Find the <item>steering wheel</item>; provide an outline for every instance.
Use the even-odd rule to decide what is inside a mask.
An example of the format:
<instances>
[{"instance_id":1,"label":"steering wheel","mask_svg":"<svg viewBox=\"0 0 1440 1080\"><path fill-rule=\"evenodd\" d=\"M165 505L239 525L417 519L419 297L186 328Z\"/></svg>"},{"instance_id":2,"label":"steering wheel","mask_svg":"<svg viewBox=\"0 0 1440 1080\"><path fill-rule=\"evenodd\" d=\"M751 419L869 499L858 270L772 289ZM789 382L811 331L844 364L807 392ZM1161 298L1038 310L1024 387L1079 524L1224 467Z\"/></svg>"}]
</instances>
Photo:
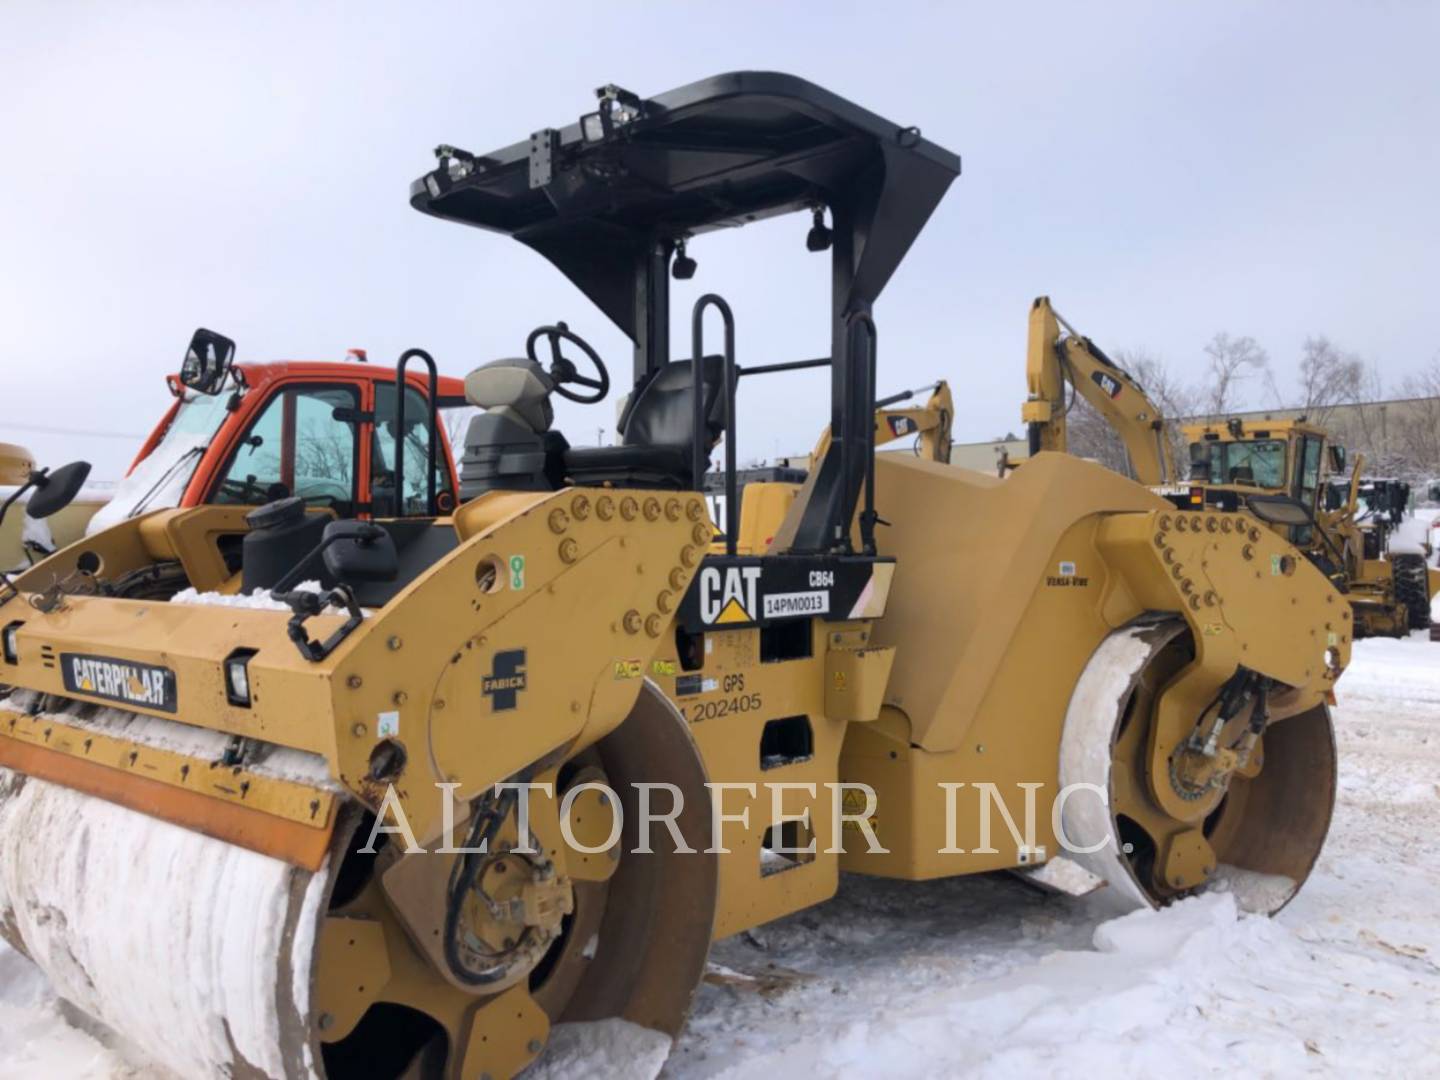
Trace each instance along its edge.
<instances>
[{"instance_id":1,"label":"steering wheel","mask_svg":"<svg viewBox=\"0 0 1440 1080\"><path fill-rule=\"evenodd\" d=\"M568 329L566 323L560 322L554 325L541 326L532 331L526 340L526 355L532 361L540 363L536 353L536 345L541 337L548 339L551 355L549 374L555 381L555 391L565 398L581 404L597 403L607 395L610 385L608 370L594 348L578 335ZM600 378L594 379L580 375L574 363L561 354L561 341L569 341L581 350L594 367ZM564 387L569 383L580 385L594 391L589 394L576 393Z\"/></svg>"}]
</instances>

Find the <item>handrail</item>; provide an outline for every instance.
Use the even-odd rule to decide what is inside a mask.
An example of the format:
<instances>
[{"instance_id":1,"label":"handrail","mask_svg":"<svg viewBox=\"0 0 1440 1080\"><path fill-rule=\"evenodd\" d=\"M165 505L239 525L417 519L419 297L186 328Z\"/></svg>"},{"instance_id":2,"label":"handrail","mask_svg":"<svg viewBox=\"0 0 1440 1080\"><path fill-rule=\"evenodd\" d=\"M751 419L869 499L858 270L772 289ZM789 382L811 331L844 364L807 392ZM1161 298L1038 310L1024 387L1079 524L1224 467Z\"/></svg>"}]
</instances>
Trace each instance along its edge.
<instances>
[{"instance_id":1,"label":"handrail","mask_svg":"<svg viewBox=\"0 0 1440 1080\"><path fill-rule=\"evenodd\" d=\"M724 326L723 391L725 407L726 517L726 555L736 555L738 532L738 500L734 396L736 381L733 314L727 302L717 294L709 293L698 298L692 310L692 371L694 439L692 461L693 481L697 490L703 490L703 476L708 459L708 448L705 444L708 433L708 425L704 407L703 348L703 323L705 310L713 306L720 312Z\"/></svg>"},{"instance_id":2,"label":"handrail","mask_svg":"<svg viewBox=\"0 0 1440 1080\"><path fill-rule=\"evenodd\" d=\"M824 357L807 360L784 362L741 368L737 368L736 373L738 377L806 369L831 366L832 362L831 357Z\"/></svg>"},{"instance_id":3,"label":"handrail","mask_svg":"<svg viewBox=\"0 0 1440 1080\"><path fill-rule=\"evenodd\" d=\"M403 517L405 440L406 367L411 359L420 359L427 366L429 377L429 410L428 469L426 513L429 517L436 515L436 480L438 425L438 370L435 362L427 351L417 348L412 348L403 353L397 365L395 386L396 390L395 432L396 450L394 473L394 496L393 513L395 517Z\"/></svg>"}]
</instances>

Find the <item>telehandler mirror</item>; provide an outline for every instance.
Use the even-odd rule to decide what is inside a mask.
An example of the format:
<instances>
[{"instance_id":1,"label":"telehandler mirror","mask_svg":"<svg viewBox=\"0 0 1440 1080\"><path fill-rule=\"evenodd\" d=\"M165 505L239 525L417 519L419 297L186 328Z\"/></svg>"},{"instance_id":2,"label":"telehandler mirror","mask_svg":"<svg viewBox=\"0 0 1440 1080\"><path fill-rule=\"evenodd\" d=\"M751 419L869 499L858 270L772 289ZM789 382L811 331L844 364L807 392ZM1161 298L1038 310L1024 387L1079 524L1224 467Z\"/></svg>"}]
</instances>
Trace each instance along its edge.
<instances>
[{"instance_id":1,"label":"telehandler mirror","mask_svg":"<svg viewBox=\"0 0 1440 1080\"><path fill-rule=\"evenodd\" d=\"M180 382L187 388L209 395L218 394L223 387L232 367L236 347L233 339L201 327L195 331L187 350L180 374Z\"/></svg>"},{"instance_id":2,"label":"telehandler mirror","mask_svg":"<svg viewBox=\"0 0 1440 1080\"><path fill-rule=\"evenodd\" d=\"M89 462L79 461L64 466L46 474L38 474L32 478L35 490L26 507L27 515L37 520L49 517L72 503L79 493L90 473L91 467Z\"/></svg>"},{"instance_id":3,"label":"telehandler mirror","mask_svg":"<svg viewBox=\"0 0 1440 1080\"><path fill-rule=\"evenodd\" d=\"M363 582L382 582L394 580L399 571L398 553L393 538L384 528L367 522L355 521L335 521L325 527L322 542L324 563L328 574L337 581L348 584Z\"/></svg>"},{"instance_id":4,"label":"telehandler mirror","mask_svg":"<svg viewBox=\"0 0 1440 1080\"><path fill-rule=\"evenodd\" d=\"M1328 447L1330 470L1335 473L1341 473L1345 471L1347 454L1345 448L1342 446L1332 444Z\"/></svg>"}]
</instances>

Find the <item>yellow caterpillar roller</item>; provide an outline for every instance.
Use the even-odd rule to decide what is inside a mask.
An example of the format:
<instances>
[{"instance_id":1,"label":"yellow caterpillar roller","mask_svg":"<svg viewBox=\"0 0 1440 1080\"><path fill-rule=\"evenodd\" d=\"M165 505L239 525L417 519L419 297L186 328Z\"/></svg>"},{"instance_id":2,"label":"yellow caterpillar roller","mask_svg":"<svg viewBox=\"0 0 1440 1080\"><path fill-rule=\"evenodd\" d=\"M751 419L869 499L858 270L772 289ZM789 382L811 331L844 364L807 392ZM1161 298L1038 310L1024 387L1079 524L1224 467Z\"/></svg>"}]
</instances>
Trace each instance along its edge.
<instances>
[{"instance_id":1,"label":"yellow caterpillar roller","mask_svg":"<svg viewBox=\"0 0 1440 1080\"><path fill-rule=\"evenodd\" d=\"M877 298L960 170L953 153L810 83L784 75L738 72L647 99L610 85L581 120L484 155L447 146L411 190L412 206L434 217L512 236L550 260L635 343L620 446L573 448L553 426L552 393L598 403L612 381L600 355L562 322L532 331L523 358L493 360L465 378L472 420L457 474L445 452L435 362L419 349L401 357L394 386L333 393L319 364L264 383L249 380L222 335L198 331L178 380L195 393L233 395L230 461L212 499L118 521L0 585L0 933L44 969L59 993L183 1077L505 1077L540 1058L557 1023L618 1020L674 1036L714 940L826 900L843 870L916 880L1010 868L1048 878L1069 859L1121 906L1158 905L1206 887L1229 887L1253 910L1276 910L1301 886L1324 840L1335 792L1335 750L1326 701L1350 654L1349 607L1307 559L1244 513L1181 512L1135 482L1062 454L1041 454L1004 482L904 454L876 454ZM671 358L669 276L693 276L705 233L795 210L809 217L808 248L830 259L829 356L792 362L741 330L725 301L708 293L691 309L691 354ZM798 494L755 525L765 553L740 554L735 421L749 378L796 367L819 368L831 392L830 438ZM703 478L723 441L728 489L723 524L705 513Z\"/></svg>"}]
</instances>

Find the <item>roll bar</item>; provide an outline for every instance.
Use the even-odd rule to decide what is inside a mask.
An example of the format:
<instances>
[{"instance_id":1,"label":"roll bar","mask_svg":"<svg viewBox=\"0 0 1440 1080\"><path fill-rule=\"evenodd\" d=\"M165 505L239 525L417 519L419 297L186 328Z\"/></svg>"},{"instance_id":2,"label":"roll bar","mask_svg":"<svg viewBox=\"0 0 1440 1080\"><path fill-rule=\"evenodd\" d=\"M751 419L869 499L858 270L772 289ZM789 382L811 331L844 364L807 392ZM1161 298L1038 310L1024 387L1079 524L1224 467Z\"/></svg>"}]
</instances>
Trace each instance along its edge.
<instances>
[{"instance_id":1,"label":"roll bar","mask_svg":"<svg viewBox=\"0 0 1440 1080\"><path fill-rule=\"evenodd\" d=\"M739 505L738 496L735 396L739 377L744 376L832 366L830 357L741 368L735 364L735 323L732 309L722 297L711 292L698 298L692 309L692 478L696 490L704 491L703 478L708 466L708 426L702 370L704 358L704 315L710 307L720 312L724 331L723 382L725 458L725 554L737 554ZM875 526L882 521L875 509L875 431L873 422L859 427L859 440L841 443L843 472L863 472L863 506L859 518L862 553L876 555ZM864 357L858 366L860 398L870 416L880 406L876 400L878 332L872 315L858 310L846 319L847 349L852 357ZM844 553L853 552L848 527L836 535L832 550ZM885 405L914 395L913 390L886 399ZM855 347L861 337L864 343L863 351ZM857 459L863 463L863 469L856 467Z\"/></svg>"},{"instance_id":2,"label":"roll bar","mask_svg":"<svg viewBox=\"0 0 1440 1080\"><path fill-rule=\"evenodd\" d=\"M396 416L394 481L395 491L393 512L396 517L403 516L404 467L405 455L406 368L412 359L420 359L428 368L428 418L429 430L426 516L436 515L436 486L439 380L437 365L429 353L422 349L412 348L403 353L398 362L396 373Z\"/></svg>"},{"instance_id":3,"label":"roll bar","mask_svg":"<svg viewBox=\"0 0 1440 1080\"><path fill-rule=\"evenodd\" d=\"M734 402L736 379L735 354L735 332L733 312L727 302L717 294L707 293L697 300L692 310L692 397L693 419L692 478L697 490L703 491L703 477L708 461L708 418L705 414L702 366L705 355L703 344L705 311L712 306L720 312L724 330L723 375L722 393L724 402L726 490L726 555L736 555L738 530L738 499L735 414Z\"/></svg>"}]
</instances>

